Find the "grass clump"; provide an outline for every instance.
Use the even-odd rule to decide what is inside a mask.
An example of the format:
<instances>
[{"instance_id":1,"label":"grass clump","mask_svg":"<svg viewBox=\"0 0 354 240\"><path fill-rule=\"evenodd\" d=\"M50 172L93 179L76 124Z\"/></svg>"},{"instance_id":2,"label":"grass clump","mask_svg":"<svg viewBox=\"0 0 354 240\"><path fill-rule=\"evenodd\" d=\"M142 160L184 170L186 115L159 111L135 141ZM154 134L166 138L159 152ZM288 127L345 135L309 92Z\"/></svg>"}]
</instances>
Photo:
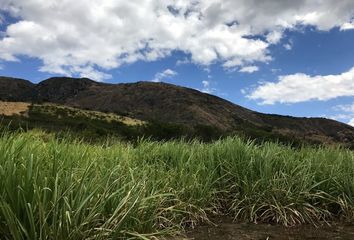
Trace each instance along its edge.
<instances>
[{"instance_id":1,"label":"grass clump","mask_svg":"<svg viewBox=\"0 0 354 240\"><path fill-rule=\"evenodd\" d=\"M118 142L96 145L43 135L39 132L11 133L4 131L0 138L0 235L5 239L148 239L176 234L185 227L193 226L202 221L207 221L210 214L228 214L239 220L279 223L288 226L305 223L319 224L324 221L340 220L353 221L354 161L352 152L344 149L314 148L304 147L297 149L273 143L257 144L237 138L228 138L211 143L177 141L159 142L141 140L133 145L128 143Z\"/></svg>"}]
</instances>

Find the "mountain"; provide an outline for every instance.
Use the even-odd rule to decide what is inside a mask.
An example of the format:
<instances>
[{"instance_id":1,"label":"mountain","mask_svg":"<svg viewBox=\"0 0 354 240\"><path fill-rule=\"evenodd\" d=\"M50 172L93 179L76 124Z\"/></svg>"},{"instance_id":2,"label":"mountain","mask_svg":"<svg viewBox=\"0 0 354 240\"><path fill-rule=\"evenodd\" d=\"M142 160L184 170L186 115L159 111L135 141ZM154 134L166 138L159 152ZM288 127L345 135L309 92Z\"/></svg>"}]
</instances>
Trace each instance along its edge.
<instances>
[{"instance_id":1,"label":"mountain","mask_svg":"<svg viewBox=\"0 0 354 240\"><path fill-rule=\"evenodd\" d=\"M35 91L36 86L32 83L30 81L21 79L4 77L0 77L0 100L3 99L9 101L31 101L34 97L36 94L36 89Z\"/></svg>"},{"instance_id":2,"label":"mountain","mask_svg":"<svg viewBox=\"0 0 354 240\"><path fill-rule=\"evenodd\" d=\"M81 109L112 113L125 116L144 121L165 123L191 127L206 126L216 129L224 134L242 134L254 138L283 138L294 140L322 143L341 143L347 145L352 143L354 139L354 128L346 124L323 118L301 118L259 113L242 107L218 97L187 88L164 83L141 82L122 84L115 84L99 83L86 78L82 79L58 77L45 80L36 85L26 80L3 77L0 77L0 101L13 101L43 103L53 103Z\"/></svg>"}]
</instances>

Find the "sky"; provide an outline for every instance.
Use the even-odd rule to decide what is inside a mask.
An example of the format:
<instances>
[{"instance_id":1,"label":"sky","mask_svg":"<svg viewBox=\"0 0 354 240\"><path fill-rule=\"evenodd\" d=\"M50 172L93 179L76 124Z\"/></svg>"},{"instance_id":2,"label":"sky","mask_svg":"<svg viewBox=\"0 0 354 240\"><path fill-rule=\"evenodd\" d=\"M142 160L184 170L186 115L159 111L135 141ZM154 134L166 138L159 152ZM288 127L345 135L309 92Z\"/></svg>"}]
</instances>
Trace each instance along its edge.
<instances>
[{"instance_id":1,"label":"sky","mask_svg":"<svg viewBox=\"0 0 354 240\"><path fill-rule=\"evenodd\" d=\"M304 117L326 117L354 125L354 0L335 1L329 0L141 0L0 0L0 75L27 79L35 83L54 76L87 77L100 82L118 83L144 81L165 82L197 89L201 91L219 96L239 105L261 112Z\"/></svg>"}]
</instances>

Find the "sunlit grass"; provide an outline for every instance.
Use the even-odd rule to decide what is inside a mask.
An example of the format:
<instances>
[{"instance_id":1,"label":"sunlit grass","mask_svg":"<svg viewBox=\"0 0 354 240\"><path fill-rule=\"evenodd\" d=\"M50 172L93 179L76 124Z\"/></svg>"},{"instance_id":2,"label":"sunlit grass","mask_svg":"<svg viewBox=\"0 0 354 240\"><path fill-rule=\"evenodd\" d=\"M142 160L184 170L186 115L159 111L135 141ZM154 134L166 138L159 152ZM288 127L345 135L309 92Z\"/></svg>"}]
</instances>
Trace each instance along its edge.
<instances>
[{"instance_id":1,"label":"sunlit grass","mask_svg":"<svg viewBox=\"0 0 354 240\"><path fill-rule=\"evenodd\" d=\"M303 223L318 224L323 221L340 220L350 221L354 219L354 161L352 152L344 149L308 148L294 149L276 144L266 143L259 145L236 138L229 138L208 144L197 142L172 141L163 143L146 141L133 145L127 143L111 141L101 145L91 145L78 141L66 141L65 137L59 140L39 132L11 133L4 131L0 139L0 236L5 239L115 239L138 238L143 239L176 234L185 227L189 227L206 220L211 214L228 214L239 220L272 222L290 226Z\"/></svg>"}]
</instances>

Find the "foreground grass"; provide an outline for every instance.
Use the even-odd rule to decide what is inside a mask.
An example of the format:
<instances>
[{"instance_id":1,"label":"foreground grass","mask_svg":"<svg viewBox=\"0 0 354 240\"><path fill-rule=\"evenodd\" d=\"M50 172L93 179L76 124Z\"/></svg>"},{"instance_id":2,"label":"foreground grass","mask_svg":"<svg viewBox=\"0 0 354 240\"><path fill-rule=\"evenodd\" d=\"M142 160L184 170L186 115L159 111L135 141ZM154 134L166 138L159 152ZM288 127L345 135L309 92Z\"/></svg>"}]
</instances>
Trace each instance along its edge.
<instances>
[{"instance_id":1,"label":"foreground grass","mask_svg":"<svg viewBox=\"0 0 354 240\"><path fill-rule=\"evenodd\" d=\"M283 224L288 226L304 223L317 224L324 221L340 220L349 221L354 220L354 156L352 152L343 149L307 148L296 149L271 143L259 145L236 138L229 138L208 144L196 142L171 141L163 143L143 141L134 146L126 143L109 143L98 146L76 141L59 140L40 133L11 133L3 132L0 138L0 236L5 239L145 239L175 234L184 227L190 227L201 221L207 221L207 216L214 214L228 214L239 220L271 222Z\"/></svg>"}]
</instances>

